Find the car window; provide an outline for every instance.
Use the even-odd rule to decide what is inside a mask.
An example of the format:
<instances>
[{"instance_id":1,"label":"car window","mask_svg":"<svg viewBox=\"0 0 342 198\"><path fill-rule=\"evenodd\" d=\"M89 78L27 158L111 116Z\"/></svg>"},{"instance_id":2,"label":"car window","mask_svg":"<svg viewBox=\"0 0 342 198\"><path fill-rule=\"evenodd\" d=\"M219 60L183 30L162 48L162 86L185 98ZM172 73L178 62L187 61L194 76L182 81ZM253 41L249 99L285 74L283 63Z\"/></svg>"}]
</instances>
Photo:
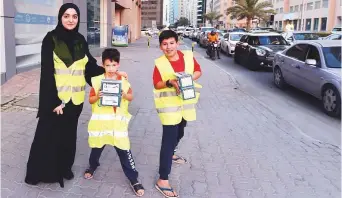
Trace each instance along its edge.
<instances>
[{"instance_id":1,"label":"car window","mask_svg":"<svg viewBox=\"0 0 342 198\"><path fill-rule=\"evenodd\" d=\"M297 33L293 34L293 35L296 40L317 40L319 39L319 35L315 33Z\"/></svg>"},{"instance_id":2,"label":"car window","mask_svg":"<svg viewBox=\"0 0 342 198\"><path fill-rule=\"evenodd\" d=\"M332 68L341 68L341 47L339 46L337 47L324 47L322 48L324 56L324 57L327 67Z\"/></svg>"},{"instance_id":3,"label":"car window","mask_svg":"<svg viewBox=\"0 0 342 198\"><path fill-rule=\"evenodd\" d=\"M230 40L233 41L239 41L241 39L242 35L243 34L231 34L230 36Z\"/></svg>"},{"instance_id":4,"label":"car window","mask_svg":"<svg viewBox=\"0 0 342 198\"><path fill-rule=\"evenodd\" d=\"M240 42L245 42L247 37L247 35L245 35L241 37Z\"/></svg>"},{"instance_id":5,"label":"car window","mask_svg":"<svg viewBox=\"0 0 342 198\"><path fill-rule=\"evenodd\" d=\"M328 39L333 40L341 40L341 35L333 35Z\"/></svg>"},{"instance_id":6,"label":"car window","mask_svg":"<svg viewBox=\"0 0 342 198\"><path fill-rule=\"evenodd\" d=\"M321 64L321 62L320 55L318 49L314 46L310 45L308 45L308 51L306 59L312 59L316 60L318 66L322 65Z\"/></svg>"},{"instance_id":7,"label":"car window","mask_svg":"<svg viewBox=\"0 0 342 198\"><path fill-rule=\"evenodd\" d=\"M229 38L229 34L225 34L224 37L225 38Z\"/></svg>"},{"instance_id":8,"label":"car window","mask_svg":"<svg viewBox=\"0 0 342 198\"><path fill-rule=\"evenodd\" d=\"M296 45L295 45L288 50L286 52L286 56L288 56L304 62L305 58L306 58L307 46L306 44L298 44Z\"/></svg>"},{"instance_id":9,"label":"car window","mask_svg":"<svg viewBox=\"0 0 342 198\"><path fill-rule=\"evenodd\" d=\"M253 36L251 36L250 38L249 36L248 43L250 45L258 45L259 43L257 37Z\"/></svg>"}]
</instances>

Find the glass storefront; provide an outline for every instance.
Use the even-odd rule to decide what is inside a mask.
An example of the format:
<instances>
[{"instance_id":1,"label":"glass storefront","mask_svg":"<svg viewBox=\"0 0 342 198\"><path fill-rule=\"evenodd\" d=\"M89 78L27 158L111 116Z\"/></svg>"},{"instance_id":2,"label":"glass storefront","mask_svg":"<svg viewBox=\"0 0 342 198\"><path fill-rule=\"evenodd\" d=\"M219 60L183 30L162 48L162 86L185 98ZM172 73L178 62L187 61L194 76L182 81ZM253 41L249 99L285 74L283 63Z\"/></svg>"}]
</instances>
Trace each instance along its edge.
<instances>
[{"instance_id":1,"label":"glass storefront","mask_svg":"<svg viewBox=\"0 0 342 198\"><path fill-rule=\"evenodd\" d=\"M16 68L22 68L40 64L41 59L40 56L41 50L41 46L43 39L48 32L54 29L57 23L57 17L59 8L62 4L64 0L14 0L15 12L14 24L15 26L15 40L16 62Z\"/></svg>"},{"instance_id":2,"label":"glass storefront","mask_svg":"<svg viewBox=\"0 0 342 198\"><path fill-rule=\"evenodd\" d=\"M100 0L87 0L87 40L90 48L97 47L101 46L100 45Z\"/></svg>"}]
</instances>

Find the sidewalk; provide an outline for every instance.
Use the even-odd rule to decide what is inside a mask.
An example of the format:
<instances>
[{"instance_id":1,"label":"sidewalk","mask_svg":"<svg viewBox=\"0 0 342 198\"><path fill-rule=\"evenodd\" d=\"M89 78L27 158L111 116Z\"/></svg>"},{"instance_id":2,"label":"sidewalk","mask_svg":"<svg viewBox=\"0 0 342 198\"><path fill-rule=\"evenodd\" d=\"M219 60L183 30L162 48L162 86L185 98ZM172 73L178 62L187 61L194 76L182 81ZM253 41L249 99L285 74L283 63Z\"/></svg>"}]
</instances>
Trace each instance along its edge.
<instances>
[{"instance_id":1,"label":"sidewalk","mask_svg":"<svg viewBox=\"0 0 342 198\"><path fill-rule=\"evenodd\" d=\"M301 135L295 127L274 113L260 102L238 88L233 78L218 67L213 66L211 61L195 53L196 58L202 67L203 75L199 82L203 87L199 104L197 121L188 124L184 138L180 144L179 153L190 161L185 165L173 165L170 181L182 198L243 198L247 197L260 198L268 197L281 198L289 197L294 198L323 198L340 197L341 189L341 159L341 149L333 146L314 141ZM27 159L37 123L35 105L39 88L39 69L17 75L1 87L2 97L12 101L2 106L1 167L1 197L59 197L111 197L115 198L128 197L135 197L123 173L115 151L107 146L100 160L101 165L96 172L93 180L83 180L83 172L87 167L90 150L87 141L87 123L91 115L90 105L85 101L84 109L79 121L76 159L73 167L75 179L65 182L65 188L60 188L58 184L41 184L37 187L27 186L24 181ZM127 72L134 92L134 99L130 106L130 111L133 116L130 126L130 136L132 151L141 180L146 189L144 197L163 197L154 187L158 174L159 153L162 132L162 128L154 107L152 89L153 60L161 54L156 39L148 49L146 40L142 39L127 48L119 48L122 54L121 69ZM16 101L28 96L25 101Z\"/></svg>"}]
</instances>

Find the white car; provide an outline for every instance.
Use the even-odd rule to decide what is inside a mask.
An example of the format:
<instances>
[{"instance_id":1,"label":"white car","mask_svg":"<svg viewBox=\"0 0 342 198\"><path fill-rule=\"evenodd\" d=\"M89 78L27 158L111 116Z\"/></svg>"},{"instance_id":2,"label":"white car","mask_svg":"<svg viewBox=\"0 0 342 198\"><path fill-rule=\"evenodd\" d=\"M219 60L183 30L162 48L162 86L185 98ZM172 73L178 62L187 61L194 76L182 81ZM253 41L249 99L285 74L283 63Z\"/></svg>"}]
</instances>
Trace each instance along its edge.
<instances>
[{"instance_id":1,"label":"white car","mask_svg":"<svg viewBox=\"0 0 342 198\"><path fill-rule=\"evenodd\" d=\"M319 34L315 32L305 31L290 31L282 33L283 38L284 37L286 41L290 43L291 45L299 41L308 40L320 40L320 38Z\"/></svg>"},{"instance_id":2,"label":"white car","mask_svg":"<svg viewBox=\"0 0 342 198\"><path fill-rule=\"evenodd\" d=\"M331 33L336 34L341 34L342 32L342 27L334 27L331 32Z\"/></svg>"},{"instance_id":3,"label":"white car","mask_svg":"<svg viewBox=\"0 0 342 198\"><path fill-rule=\"evenodd\" d=\"M236 43L240 41L240 38L245 34L241 32L232 32L230 33L226 33L224 36L224 40L222 40L220 44L221 50L223 52L227 54L228 55L233 55L235 52L235 47Z\"/></svg>"}]
</instances>

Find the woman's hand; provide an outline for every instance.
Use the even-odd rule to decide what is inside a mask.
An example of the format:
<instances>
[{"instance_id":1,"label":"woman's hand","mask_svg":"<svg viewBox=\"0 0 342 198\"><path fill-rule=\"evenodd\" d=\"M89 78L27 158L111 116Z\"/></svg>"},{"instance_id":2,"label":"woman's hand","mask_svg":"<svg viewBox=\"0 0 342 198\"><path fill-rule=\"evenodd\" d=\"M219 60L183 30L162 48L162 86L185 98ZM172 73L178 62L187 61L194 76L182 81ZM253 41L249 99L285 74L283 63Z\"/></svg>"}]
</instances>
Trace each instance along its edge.
<instances>
[{"instance_id":1,"label":"woman's hand","mask_svg":"<svg viewBox=\"0 0 342 198\"><path fill-rule=\"evenodd\" d=\"M171 79L173 80L169 80L170 84L174 85L173 86L176 90L177 95L181 94L180 93L179 84L178 86L178 81L175 79Z\"/></svg>"},{"instance_id":2,"label":"woman's hand","mask_svg":"<svg viewBox=\"0 0 342 198\"><path fill-rule=\"evenodd\" d=\"M53 110L53 112L57 113L57 115L62 115L63 113L63 109L64 105L62 104L60 105Z\"/></svg>"}]
</instances>

